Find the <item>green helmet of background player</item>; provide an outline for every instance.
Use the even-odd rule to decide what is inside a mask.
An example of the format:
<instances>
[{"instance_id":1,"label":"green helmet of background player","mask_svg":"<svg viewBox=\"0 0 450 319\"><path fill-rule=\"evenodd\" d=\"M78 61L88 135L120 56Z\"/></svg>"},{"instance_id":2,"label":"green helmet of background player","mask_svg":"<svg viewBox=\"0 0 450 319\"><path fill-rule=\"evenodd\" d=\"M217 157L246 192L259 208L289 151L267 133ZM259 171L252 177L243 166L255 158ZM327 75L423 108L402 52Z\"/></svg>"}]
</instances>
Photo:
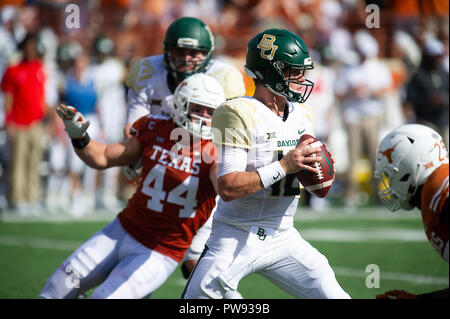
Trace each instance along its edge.
<instances>
[{"instance_id":1,"label":"green helmet of background player","mask_svg":"<svg viewBox=\"0 0 450 319\"><path fill-rule=\"evenodd\" d=\"M202 21L196 18L190 17L183 17L174 21L168 28L166 32L163 44L164 48L164 61L167 69L176 79L181 80L195 73L204 72L211 58L211 54L214 48L214 37L209 27ZM196 61L187 61L182 58L173 57L170 50L174 48L179 48L199 50L204 51L204 58Z\"/></svg>"},{"instance_id":2,"label":"green helmet of background player","mask_svg":"<svg viewBox=\"0 0 450 319\"><path fill-rule=\"evenodd\" d=\"M281 29L269 29L260 33L251 39L248 44L245 69L246 73L253 78L258 80L276 94L284 96L290 101L304 103L307 99L312 91L314 83L308 80L304 79L305 71L313 69L314 67L306 45L302 39L297 35L289 31ZM300 73L304 81L298 81Z\"/></svg>"}]
</instances>

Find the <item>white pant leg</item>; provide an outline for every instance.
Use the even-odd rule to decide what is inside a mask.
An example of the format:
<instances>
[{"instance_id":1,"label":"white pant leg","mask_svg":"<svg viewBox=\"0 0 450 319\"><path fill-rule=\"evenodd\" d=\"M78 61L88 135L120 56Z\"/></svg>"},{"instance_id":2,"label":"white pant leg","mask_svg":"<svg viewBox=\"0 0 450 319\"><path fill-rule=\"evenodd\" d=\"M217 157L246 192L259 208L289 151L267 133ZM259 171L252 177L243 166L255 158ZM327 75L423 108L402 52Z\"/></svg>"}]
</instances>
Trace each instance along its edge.
<instances>
[{"instance_id":1,"label":"white pant leg","mask_svg":"<svg viewBox=\"0 0 450 319\"><path fill-rule=\"evenodd\" d=\"M194 237L192 242L183 259L183 261L188 260L199 260L200 256L211 233L212 229L213 217L218 206L215 206L210 216L203 226L199 229L197 233ZM220 198L217 194L216 199L216 204Z\"/></svg>"},{"instance_id":2,"label":"white pant leg","mask_svg":"<svg viewBox=\"0 0 450 319\"><path fill-rule=\"evenodd\" d=\"M261 256L255 264L255 268L259 268L258 263L262 266L256 272L267 278L280 288L298 298L319 299L348 299L350 297L340 286L336 279L333 271L326 257L302 238L296 229L293 228L274 236L274 240L263 256ZM268 260L273 260L270 264L264 264Z\"/></svg>"},{"instance_id":3,"label":"white pant leg","mask_svg":"<svg viewBox=\"0 0 450 319\"><path fill-rule=\"evenodd\" d=\"M219 277L227 271L232 263L239 254L246 246L249 236L249 232L237 228L223 223L213 219L211 235L206 243L206 248L198 262L187 284L184 292L182 298L187 299L202 299L211 298L216 299L229 298L241 298L240 294L236 295L235 293L237 286L230 287L221 280ZM242 267L243 271L238 273L236 277L241 278L250 272L251 265L246 265L249 267ZM226 237L222 236L226 233Z\"/></svg>"},{"instance_id":4,"label":"white pant leg","mask_svg":"<svg viewBox=\"0 0 450 319\"><path fill-rule=\"evenodd\" d=\"M120 262L114 268L108 277L92 294L92 298L111 299L139 299L147 297L162 285L173 272L176 268L178 264L174 259L161 254L142 245L128 234L119 253Z\"/></svg>"},{"instance_id":5,"label":"white pant leg","mask_svg":"<svg viewBox=\"0 0 450 319\"><path fill-rule=\"evenodd\" d=\"M212 227L212 222L213 216L211 215L204 225L199 229L197 233L194 237L192 242L183 259L183 261L188 260L199 260L200 256L211 233Z\"/></svg>"},{"instance_id":6,"label":"white pant leg","mask_svg":"<svg viewBox=\"0 0 450 319\"><path fill-rule=\"evenodd\" d=\"M116 218L101 230L94 235L66 259L47 281L39 296L41 298L54 298L58 299L67 298L74 298L97 285L104 280L110 271L116 264L118 260L118 249L127 234Z\"/></svg>"},{"instance_id":7,"label":"white pant leg","mask_svg":"<svg viewBox=\"0 0 450 319\"><path fill-rule=\"evenodd\" d=\"M294 296L302 298L349 298L336 281L334 274L325 257L302 238L294 228L281 232L273 232L269 229L265 228L265 235L257 236L258 228L247 231L214 220L212 232L206 244L208 248L199 261L186 287L182 297L186 299L209 298L224 298L230 290L236 290L240 280L249 274L255 272L262 274L281 288Z\"/></svg>"},{"instance_id":8,"label":"white pant leg","mask_svg":"<svg viewBox=\"0 0 450 319\"><path fill-rule=\"evenodd\" d=\"M183 261L190 260L198 260L205 247L206 242L210 236L212 229L213 215L211 215L205 224L202 226L194 237L192 242L183 259ZM229 290L225 292L224 299L243 299L243 296L236 290Z\"/></svg>"}]
</instances>

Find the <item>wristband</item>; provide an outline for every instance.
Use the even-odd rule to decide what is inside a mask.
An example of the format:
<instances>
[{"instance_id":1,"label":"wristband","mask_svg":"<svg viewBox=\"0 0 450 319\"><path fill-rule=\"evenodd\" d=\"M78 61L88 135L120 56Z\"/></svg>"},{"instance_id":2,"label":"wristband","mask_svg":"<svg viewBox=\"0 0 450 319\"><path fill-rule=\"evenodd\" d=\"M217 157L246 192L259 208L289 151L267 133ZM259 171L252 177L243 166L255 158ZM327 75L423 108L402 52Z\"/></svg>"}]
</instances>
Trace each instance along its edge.
<instances>
[{"instance_id":1,"label":"wristband","mask_svg":"<svg viewBox=\"0 0 450 319\"><path fill-rule=\"evenodd\" d=\"M88 145L90 141L90 137L88 133L86 132L84 136L80 138L75 139L71 139L71 140L73 147L74 147L80 150L84 148Z\"/></svg>"},{"instance_id":2,"label":"wristband","mask_svg":"<svg viewBox=\"0 0 450 319\"><path fill-rule=\"evenodd\" d=\"M266 166L258 168L257 171L259 175L264 188L266 188L277 182L286 176L286 175L279 161L276 161Z\"/></svg>"}]
</instances>

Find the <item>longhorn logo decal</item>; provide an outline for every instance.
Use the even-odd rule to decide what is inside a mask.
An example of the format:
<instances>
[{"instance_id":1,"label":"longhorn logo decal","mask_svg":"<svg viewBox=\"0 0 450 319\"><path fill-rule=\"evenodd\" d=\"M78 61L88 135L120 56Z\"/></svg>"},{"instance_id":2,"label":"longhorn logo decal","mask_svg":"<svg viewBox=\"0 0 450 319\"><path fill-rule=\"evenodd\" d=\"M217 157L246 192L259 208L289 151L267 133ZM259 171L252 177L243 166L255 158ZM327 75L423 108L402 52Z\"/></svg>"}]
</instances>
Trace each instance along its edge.
<instances>
[{"instance_id":1,"label":"longhorn logo decal","mask_svg":"<svg viewBox=\"0 0 450 319\"><path fill-rule=\"evenodd\" d=\"M392 160L392 154L395 148L401 141L400 141L398 142L394 145L394 146L383 151L379 151L379 153L387 157L389 163L390 163L394 162Z\"/></svg>"}]
</instances>

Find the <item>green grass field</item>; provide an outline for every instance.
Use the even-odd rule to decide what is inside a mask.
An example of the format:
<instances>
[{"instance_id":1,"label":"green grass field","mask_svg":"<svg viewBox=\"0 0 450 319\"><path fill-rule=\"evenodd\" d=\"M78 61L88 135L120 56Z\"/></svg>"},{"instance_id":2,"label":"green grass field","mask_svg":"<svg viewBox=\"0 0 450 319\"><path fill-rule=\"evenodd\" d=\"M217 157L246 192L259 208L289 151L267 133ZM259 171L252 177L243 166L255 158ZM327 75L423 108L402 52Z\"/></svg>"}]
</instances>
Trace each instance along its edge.
<instances>
[{"instance_id":1,"label":"green grass field","mask_svg":"<svg viewBox=\"0 0 450 319\"><path fill-rule=\"evenodd\" d=\"M336 274L337 279L343 288L355 299L373 298L379 293L393 289L402 289L415 293L427 292L448 287L449 267L436 253L426 239L418 211L395 213L390 213L383 209L365 209L358 212L349 213L342 210L320 213L309 211L299 211L296 218L296 225L303 237L327 257ZM59 220L43 220L25 221L18 219L3 217L0 226L0 298L36 298L46 280L65 258L84 241L107 223L114 216L108 216L96 221L94 216L89 221ZM281 299L293 298L259 275L254 274L242 279L239 290L245 298L260 299L270 298ZM158 290L154 293L153 298L179 298L186 282L178 268L169 280ZM366 278L374 271L366 271L366 266L376 264L380 272L378 289L366 287ZM375 284L373 280L368 282Z\"/></svg>"}]
</instances>

